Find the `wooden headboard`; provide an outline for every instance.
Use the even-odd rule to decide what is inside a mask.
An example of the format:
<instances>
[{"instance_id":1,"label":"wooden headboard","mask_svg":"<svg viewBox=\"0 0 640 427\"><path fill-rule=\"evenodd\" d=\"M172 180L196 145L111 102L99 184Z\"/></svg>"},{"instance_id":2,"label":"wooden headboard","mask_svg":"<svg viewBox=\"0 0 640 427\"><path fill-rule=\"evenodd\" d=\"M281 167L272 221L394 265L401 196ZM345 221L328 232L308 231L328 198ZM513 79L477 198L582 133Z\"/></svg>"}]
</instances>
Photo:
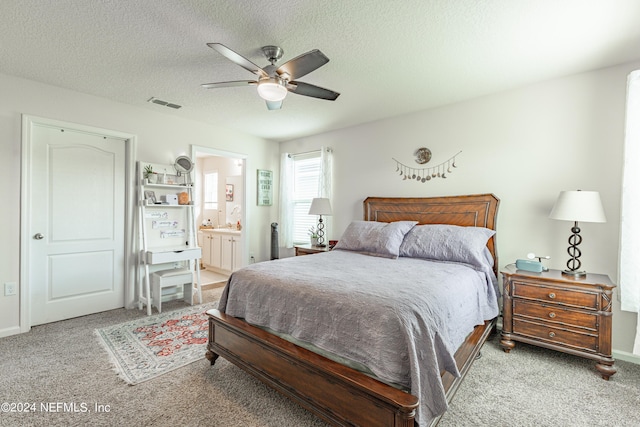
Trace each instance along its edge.
<instances>
[{"instance_id":1,"label":"wooden headboard","mask_svg":"<svg viewBox=\"0 0 640 427\"><path fill-rule=\"evenodd\" d=\"M422 198L369 197L364 200L364 220L370 221L389 222L408 220L417 221L421 224L444 224L483 227L495 230L499 200L494 194L481 194L477 195L450 196ZM494 272L498 270L498 263L496 245L496 237L495 235L488 241L487 246L494 259Z\"/></svg>"}]
</instances>

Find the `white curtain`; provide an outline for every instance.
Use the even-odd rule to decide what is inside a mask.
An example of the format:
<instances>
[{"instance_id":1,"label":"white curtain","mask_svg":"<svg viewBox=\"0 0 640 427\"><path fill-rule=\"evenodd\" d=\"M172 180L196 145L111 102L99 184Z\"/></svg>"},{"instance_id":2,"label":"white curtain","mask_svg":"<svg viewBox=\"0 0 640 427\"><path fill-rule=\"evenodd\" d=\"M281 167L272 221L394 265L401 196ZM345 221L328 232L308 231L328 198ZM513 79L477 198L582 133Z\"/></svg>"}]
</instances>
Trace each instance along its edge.
<instances>
[{"instance_id":1,"label":"white curtain","mask_svg":"<svg viewBox=\"0 0 640 427\"><path fill-rule=\"evenodd\" d=\"M280 205L279 246L289 248L293 248L293 206L292 208L294 165L290 153L283 153L281 159L280 184Z\"/></svg>"},{"instance_id":2,"label":"white curtain","mask_svg":"<svg viewBox=\"0 0 640 427\"><path fill-rule=\"evenodd\" d=\"M640 265L638 261L640 254L640 98L640 70L636 70L628 76L627 87L627 100L624 157L622 195L619 270L619 280L622 310L640 313ZM633 353L640 356L640 315L639 313Z\"/></svg>"},{"instance_id":3,"label":"white curtain","mask_svg":"<svg viewBox=\"0 0 640 427\"><path fill-rule=\"evenodd\" d=\"M321 147L321 166L318 193L318 197L328 198L331 204L332 210L335 209L332 197L332 188L333 156L332 149L327 147ZM331 236L331 226L332 224L331 217L326 217L325 222L325 234L327 238L327 245L329 239Z\"/></svg>"}]
</instances>

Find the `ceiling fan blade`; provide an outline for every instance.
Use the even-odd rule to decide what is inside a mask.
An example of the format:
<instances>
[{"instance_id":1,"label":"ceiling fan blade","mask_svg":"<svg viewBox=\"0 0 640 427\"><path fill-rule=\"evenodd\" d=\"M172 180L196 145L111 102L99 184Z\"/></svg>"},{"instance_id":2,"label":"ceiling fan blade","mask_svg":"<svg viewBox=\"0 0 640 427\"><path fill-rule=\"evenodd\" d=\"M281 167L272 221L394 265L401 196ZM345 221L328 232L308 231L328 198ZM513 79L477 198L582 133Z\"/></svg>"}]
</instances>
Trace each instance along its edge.
<instances>
[{"instance_id":1,"label":"ceiling fan blade","mask_svg":"<svg viewBox=\"0 0 640 427\"><path fill-rule=\"evenodd\" d=\"M222 82L210 83L202 84L201 86L206 89L218 88L225 87L232 87L252 85L257 85L258 81L248 80L244 80L240 81L234 81Z\"/></svg>"},{"instance_id":2,"label":"ceiling fan blade","mask_svg":"<svg viewBox=\"0 0 640 427\"><path fill-rule=\"evenodd\" d=\"M301 77L313 71L329 62L329 58L324 55L320 50L315 49L290 60L282 65L276 70L279 75L285 73L289 75L289 80L293 80Z\"/></svg>"},{"instance_id":3,"label":"ceiling fan blade","mask_svg":"<svg viewBox=\"0 0 640 427\"><path fill-rule=\"evenodd\" d=\"M263 69L244 57L220 43L207 43L207 45L238 65L255 74L262 77L268 77L268 75Z\"/></svg>"},{"instance_id":4,"label":"ceiling fan blade","mask_svg":"<svg viewBox=\"0 0 640 427\"><path fill-rule=\"evenodd\" d=\"M284 101L265 101L267 106L268 110L276 110L281 109L283 102Z\"/></svg>"},{"instance_id":5,"label":"ceiling fan blade","mask_svg":"<svg viewBox=\"0 0 640 427\"><path fill-rule=\"evenodd\" d=\"M302 82L294 81L287 84L287 89L291 92L300 95L329 100L333 101L337 99L340 94L336 92L314 85Z\"/></svg>"}]
</instances>

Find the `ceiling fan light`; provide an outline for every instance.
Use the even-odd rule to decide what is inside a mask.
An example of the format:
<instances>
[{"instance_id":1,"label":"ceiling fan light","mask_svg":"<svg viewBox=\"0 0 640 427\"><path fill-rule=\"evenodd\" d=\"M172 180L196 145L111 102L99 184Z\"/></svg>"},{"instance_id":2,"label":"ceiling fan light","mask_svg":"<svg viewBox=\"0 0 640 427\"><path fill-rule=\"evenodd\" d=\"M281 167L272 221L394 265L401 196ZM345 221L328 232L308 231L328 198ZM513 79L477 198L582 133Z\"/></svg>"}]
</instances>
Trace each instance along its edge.
<instances>
[{"instance_id":1,"label":"ceiling fan light","mask_svg":"<svg viewBox=\"0 0 640 427\"><path fill-rule=\"evenodd\" d=\"M267 101L279 101L283 100L286 96L288 91L287 91L286 87L281 84L273 79L266 79L259 82L257 89L259 96L263 99Z\"/></svg>"}]
</instances>

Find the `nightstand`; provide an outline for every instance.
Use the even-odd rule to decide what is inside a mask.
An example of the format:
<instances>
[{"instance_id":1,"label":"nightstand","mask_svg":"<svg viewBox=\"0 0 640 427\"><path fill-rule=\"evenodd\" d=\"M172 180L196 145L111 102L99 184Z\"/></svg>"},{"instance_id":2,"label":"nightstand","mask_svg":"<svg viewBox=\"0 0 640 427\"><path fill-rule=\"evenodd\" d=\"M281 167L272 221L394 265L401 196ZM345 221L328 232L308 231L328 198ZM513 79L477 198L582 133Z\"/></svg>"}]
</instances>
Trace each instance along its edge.
<instances>
[{"instance_id":1,"label":"nightstand","mask_svg":"<svg viewBox=\"0 0 640 427\"><path fill-rule=\"evenodd\" d=\"M313 246L309 244L307 245L295 245L295 255L297 256L314 254L323 252L327 252L331 250L329 246L328 245L324 247Z\"/></svg>"},{"instance_id":2,"label":"nightstand","mask_svg":"<svg viewBox=\"0 0 640 427\"><path fill-rule=\"evenodd\" d=\"M503 326L500 344L505 352L509 353L515 346L514 340L595 360L596 368L606 381L617 372L611 354L612 292L615 286L606 275L588 273L585 277L577 279L564 275L558 269L537 273L518 270L513 266L502 271L504 288L503 297Z\"/></svg>"}]
</instances>

